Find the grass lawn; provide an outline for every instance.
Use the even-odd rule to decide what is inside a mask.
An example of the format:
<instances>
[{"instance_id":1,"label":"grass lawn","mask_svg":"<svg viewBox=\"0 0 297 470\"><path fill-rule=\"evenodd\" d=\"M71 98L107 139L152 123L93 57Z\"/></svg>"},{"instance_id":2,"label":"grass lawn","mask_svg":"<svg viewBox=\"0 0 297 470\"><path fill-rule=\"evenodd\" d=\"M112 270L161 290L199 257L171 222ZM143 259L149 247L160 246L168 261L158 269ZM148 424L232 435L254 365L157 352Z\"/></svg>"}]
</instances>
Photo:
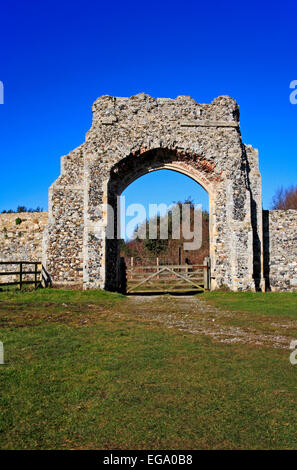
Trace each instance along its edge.
<instances>
[{"instance_id":1,"label":"grass lawn","mask_svg":"<svg viewBox=\"0 0 297 470\"><path fill-rule=\"evenodd\" d=\"M297 292L280 293L244 292L236 292L238 293L228 292L213 291L202 294L202 298L208 302L220 308L232 311L237 311L248 312L252 314L259 314L273 316L275 315L279 317L283 316L292 318L297 320Z\"/></svg>"},{"instance_id":2,"label":"grass lawn","mask_svg":"<svg viewBox=\"0 0 297 470\"><path fill-rule=\"evenodd\" d=\"M32 292L0 292L0 340L4 343L6 364L0 367L0 449L11 449L242 449L297 448L296 417L297 366L292 366L289 361L289 351L251 345L226 344L213 341L205 336L192 334L138 318L132 301L120 295L97 291L58 291L45 289ZM273 315L283 315L283 304L287 305L285 314L292 319L297 296L288 294L286 298L268 294L266 302L254 300L254 294L229 295L208 293L204 295L209 302L236 310L250 308L266 315L269 311L268 304L274 305Z\"/></svg>"}]
</instances>

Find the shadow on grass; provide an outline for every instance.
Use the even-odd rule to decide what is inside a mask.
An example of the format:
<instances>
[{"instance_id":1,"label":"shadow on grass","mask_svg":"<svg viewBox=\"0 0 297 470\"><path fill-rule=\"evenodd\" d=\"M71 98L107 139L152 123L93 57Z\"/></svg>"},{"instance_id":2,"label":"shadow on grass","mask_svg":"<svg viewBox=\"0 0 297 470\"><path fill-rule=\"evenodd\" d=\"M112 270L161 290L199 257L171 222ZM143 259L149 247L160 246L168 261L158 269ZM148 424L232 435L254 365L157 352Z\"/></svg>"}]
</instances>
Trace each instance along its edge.
<instances>
[{"instance_id":1,"label":"shadow on grass","mask_svg":"<svg viewBox=\"0 0 297 470\"><path fill-rule=\"evenodd\" d=\"M177 296L193 296L198 294L202 294L205 292L201 291L193 290L191 291L184 291L178 292L168 291L164 291L142 292L142 291L127 293L126 295L127 297L134 296L160 296L164 295Z\"/></svg>"}]
</instances>

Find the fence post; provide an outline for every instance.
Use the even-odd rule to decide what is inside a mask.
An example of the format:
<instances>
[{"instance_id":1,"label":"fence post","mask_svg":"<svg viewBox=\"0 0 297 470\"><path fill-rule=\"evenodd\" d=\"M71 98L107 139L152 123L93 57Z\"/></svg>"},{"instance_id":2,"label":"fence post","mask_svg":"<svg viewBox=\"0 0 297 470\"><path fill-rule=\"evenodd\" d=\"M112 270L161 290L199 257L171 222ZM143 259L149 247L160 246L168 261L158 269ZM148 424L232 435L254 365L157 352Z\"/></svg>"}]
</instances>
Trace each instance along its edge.
<instances>
[{"instance_id":1,"label":"fence post","mask_svg":"<svg viewBox=\"0 0 297 470\"><path fill-rule=\"evenodd\" d=\"M130 260L130 276L132 281L134 278L134 268L133 270L134 264L134 257L131 257Z\"/></svg>"},{"instance_id":2,"label":"fence post","mask_svg":"<svg viewBox=\"0 0 297 470\"><path fill-rule=\"evenodd\" d=\"M206 266L203 268L204 276L204 289L210 290L210 261L209 257L205 257L204 259L203 266Z\"/></svg>"},{"instance_id":3,"label":"fence post","mask_svg":"<svg viewBox=\"0 0 297 470\"><path fill-rule=\"evenodd\" d=\"M181 265L182 264L182 260L181 257L182 259L181 252L181 247L178 247L178 264Z\"/></svg>"},{"instance_id":4,"label":"fence post","mask_svg":"<svg viewBox=\"0 0 297 470\"><path fill-rule=\"evenodd\" d=\"M38 263L35 263L34 279L34 284L36 290L37 287L37 269Z\"/></svg>"},{"instance_id":5,"label":"fence post","mask_svg":"<svg viewBox=\"0 0 297 470\"><path fill-rule=\"evenodd\" d=\"M22 282L23 268L23 264L24 263L20 262L20 291L22 288Z\"/></svg>"}]
</instances>

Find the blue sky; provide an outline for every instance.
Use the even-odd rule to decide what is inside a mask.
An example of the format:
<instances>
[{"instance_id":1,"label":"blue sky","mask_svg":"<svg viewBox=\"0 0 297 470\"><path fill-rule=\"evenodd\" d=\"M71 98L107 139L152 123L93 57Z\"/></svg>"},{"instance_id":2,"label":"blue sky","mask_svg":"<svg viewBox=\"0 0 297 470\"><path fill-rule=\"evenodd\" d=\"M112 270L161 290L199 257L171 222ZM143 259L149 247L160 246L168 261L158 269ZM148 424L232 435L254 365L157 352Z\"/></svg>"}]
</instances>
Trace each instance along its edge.
<instances>
[{"instance_id":1,"label":"blue sky","mask_svg":"<svg viewBox=\"0 0 297 470\"><path fill-rule=\"evenodd\" d=\"M240 106L243 141L259 149L263 188L263 206L269 209L273 194L280 185L288 186L297 182L297 141L296 137L297 107L289 102L290 82L297 79L296 40L296 2L290 1L277 2L251 0L247 2L152 1L148 2L52 1L29 1L2 2L0 19L1 23L0 79L4 84L4 104L0 106L0 141L1 171L0 210L14 208L19 204L47 209L47 190L60 173L60 157L82 143L91 124L91 105L99 95L130 96L143 91L155 97L175 97L179 95L190 95L199 102L211 102L217 95L228 94L235 98ZM128 202L146 202L154 187L154 198L168 203L191 195L200 203L202 196L190 180L183 176L164 171L146 176L129 187L125 192Z\"/></svg>"},{"instance_id":2,"label":"blue sky","mask_svg":"<svg viewBox=\"0 0 297 470\"><path fill-rule=\"evenodd\" d=\"M192 179L178 172L170 170L159 170L143 176L134 181L121 195L125 198L124 207L121 202L121 232L122 238L128 239L132 237L133 231L137 223L127 225L130 221L134 221L134 217L140 217L141 213L138 214L137 211L131 216L126 215L123 209L136 202L142 204L144 208L146 217L143 220L151 215L152 217L158 213L164 215L166 211L165 207L169 207L173 202L184 201L190 197L195 203L201 205L203 210L209 210L209 200L208 193L196 182ZM156 212L149 204L154 204L161 205Z\"/></svg>"}]
</instances>

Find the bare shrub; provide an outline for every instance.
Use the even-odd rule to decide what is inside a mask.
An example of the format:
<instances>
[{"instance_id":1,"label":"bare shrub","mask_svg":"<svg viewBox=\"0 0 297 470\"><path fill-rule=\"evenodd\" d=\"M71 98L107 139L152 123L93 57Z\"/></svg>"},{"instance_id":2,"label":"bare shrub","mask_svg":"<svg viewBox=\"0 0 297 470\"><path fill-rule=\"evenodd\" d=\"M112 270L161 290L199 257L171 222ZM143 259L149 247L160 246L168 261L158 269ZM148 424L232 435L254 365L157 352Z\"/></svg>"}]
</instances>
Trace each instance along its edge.
<instances>
[{"instance_id":1,"label":"bare shrub","mask_svg":"<svg viewBox=\"0 0 297 470\"><path fill-rule=\"evenodd\" d=\"M296 186L292 186L286 189L282 187L277 190L276 193L273 198L273 207L271 207L275 210L280 210L297 209L297 184Z\"/></svg>"}]
</instances>

